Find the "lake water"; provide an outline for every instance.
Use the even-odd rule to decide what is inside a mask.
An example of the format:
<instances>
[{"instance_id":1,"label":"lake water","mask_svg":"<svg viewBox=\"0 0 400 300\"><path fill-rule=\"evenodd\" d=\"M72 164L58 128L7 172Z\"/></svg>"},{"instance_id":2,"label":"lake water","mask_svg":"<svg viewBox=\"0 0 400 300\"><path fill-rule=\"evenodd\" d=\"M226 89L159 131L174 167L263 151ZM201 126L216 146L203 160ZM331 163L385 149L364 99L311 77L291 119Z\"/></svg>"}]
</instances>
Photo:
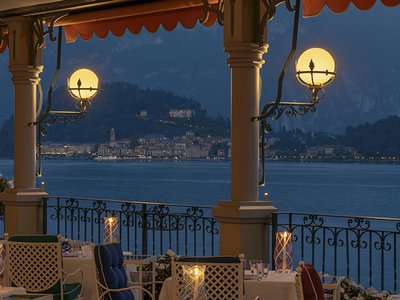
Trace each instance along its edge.
<instances>
[{"instance_id":1,"label":"lake water","mask_svg":"<svg viewBox=\"0 0 400 300\"><path fill-rule=\"evenodd\" d=\"M213 206L218 200L226 200L230 198L230 162L212 161L180 161L176 162L164 161L143 162L139 161L121 162L103 162L80 160L43 160L43 177L38 179L38 187L43 180L46 186L46 191L51 195L85 197L108 199L161 202L183 204L208 205ZM267 191L273 203L281 211L289 211L396 217L400 217L400 165L376 164L274 162L267 162L266 167L267 185L260 189L260 197ZM13 177L13 160L0 160L0 171L7 177Z\"/></svg>"}]
</instances>

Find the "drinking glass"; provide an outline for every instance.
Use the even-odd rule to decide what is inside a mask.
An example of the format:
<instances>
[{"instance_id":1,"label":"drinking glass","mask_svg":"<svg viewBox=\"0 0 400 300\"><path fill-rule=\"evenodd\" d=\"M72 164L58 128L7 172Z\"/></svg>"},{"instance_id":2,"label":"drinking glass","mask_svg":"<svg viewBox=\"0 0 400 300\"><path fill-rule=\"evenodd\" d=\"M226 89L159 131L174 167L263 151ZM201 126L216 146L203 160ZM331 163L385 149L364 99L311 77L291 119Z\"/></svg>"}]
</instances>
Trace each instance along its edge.
<instances>
[{"instance_id":1,"label":"drinking glass","mask_svg":"<svg viewBox=\"0 0 400 300\"><path fill-rule=\"evenodd\" d=\"M264 279L267 278L267 277L269 273L269 263L263 263L263 277Z\"/></svg>"},{"instance_id":2,"label":"drinking glass","mask_svg":"<svg viewBox=\"0 0 400 300\"><path fill-rule=\"evenodd\" d=\"M257 280L259 281L263 279L264 277L264 267L262 262L258 262L256 263L257 275Z\"/></svg>"},{"instance_id":3,"label":"drinking glass","mask_svg":"<svg viewBox=\"0 0 400 300\"><path fill-rule=\"evenodd\" d=\"M79 255L80 249L80 241L78 240L72 240L71 243L71 251L72 255L77 256Z\"/></svg>"},{"instance_id":4,"label":"drinking glass","mask_svg":"<svg viewBox=\"0 0 400 300\"><path fill-rule=\"evenodd\" d=\"M89 242L83 242L81 246L81 252L83 257L90 257L92 254L91 243Z\"/></svg>"},{"instance_id":5,"label":"drinking glass","mask_svg":"<svg viewBox=\"0 0 400 300\"><path fill-rule=\"evenodd\" d=\"M248 262L249 262L250 272L251 276L258 279L258 273L259 273L258 271L257 264L263 263L262 262L261 260L253 259L249 259Z\"/></svg>"}]
</instances>

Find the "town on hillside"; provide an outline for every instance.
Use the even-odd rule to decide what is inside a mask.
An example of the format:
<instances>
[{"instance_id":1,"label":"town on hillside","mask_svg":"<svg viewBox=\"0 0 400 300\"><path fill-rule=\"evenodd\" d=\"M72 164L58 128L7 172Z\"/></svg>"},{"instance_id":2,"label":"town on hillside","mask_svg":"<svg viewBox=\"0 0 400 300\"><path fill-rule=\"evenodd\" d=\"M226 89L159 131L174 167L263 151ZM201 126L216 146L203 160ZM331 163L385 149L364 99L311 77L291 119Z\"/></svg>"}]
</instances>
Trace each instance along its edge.
<instances>
[{"instance_id":1,"label":"town on hillside","mask_svg":"<svg viewBox=\"0 0 400 300\"><path fill-rule=\"evenodd\" d=\"M89 143L81 144L74 143L64 144L44 143L42 146L42 153L44 158L68 158L93 159L101 161L130 160L147 160L156 159L179 160L204 160L208 159L217 160L229 160L231 155L230 140L226 137L209 136L205 137L196 136L193 131L187 131L183 136L176 136L169 138L163 135L149 135L141 137L134 141L127 139L123 139L117 140L114 128L110 129L110 135L108 143L100 144ZM294 149L289 152L278 149L274 146L279 142L279 138L270 138L267 143L266 157L270 160L285 160L320 161L358 161L381 162L392 162L396 163L400 162L400 158L396 156L382 155L366 156L359 152L357 148L331 144L307 147L302 151Z\"/></svg>"},{"instance_id":2,"label":"town on hillside","mask_svg":"<svg viewBox=\"0 0 400 300\"><path fill-rule=\"evenodd\" d=\"M67 157L71 158L75 157L88 158L99 160L136 159L165 159L186 160L209 159L228 159L230 155L229 139L224 137L219 137L211 136L203 137L195 136L194 131L188 131L182 136L174 136L172 139L162 135L150 135L141 137L134 143L129 139L125 139L117 140L114 128L111 128L109 142L104 144L54 144L46 143L42 145L42 153L45 158L60 158Z\"/></svg>"}]
</instances>

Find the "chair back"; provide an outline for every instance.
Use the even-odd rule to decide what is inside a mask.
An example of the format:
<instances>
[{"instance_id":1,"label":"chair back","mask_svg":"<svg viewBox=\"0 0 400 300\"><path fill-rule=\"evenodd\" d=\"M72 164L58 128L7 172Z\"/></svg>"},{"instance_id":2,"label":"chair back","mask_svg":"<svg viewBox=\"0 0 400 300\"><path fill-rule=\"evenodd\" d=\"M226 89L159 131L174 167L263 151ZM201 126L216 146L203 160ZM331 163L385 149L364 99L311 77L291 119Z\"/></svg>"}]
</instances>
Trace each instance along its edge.
<instances>
[{"instance_id":1,"label":"chair back","mask_svg":"<svg viewBox=\"0 0 400 300\"><path fill-rule=\"evenodd\" d=\"M307 264L300 260L297 270L296 268L296 291L298 300L323 300L325 299L323 286L320 277L318 273L315 269L311 264Z\"/></svg>"},{"instance_id":2,"label":"chair back","mask_svg":"<svg viewBox=\"0 0 400 300\"><path fill-rule=\"evenodd\" d=\"M106 300L117 300L121 299L128 300L135 300L132 292L128 290L124 291L117 291L104 293L107 291L100 286L102 285L109 289L117 289L126 288L128 281L124 266L124 258L122 249L120 243L111 243L113 244L97 245L94 249L94 253L97 277L98 281L101 285L98 285L98 297L100 298L102 294Z\"/></svg>"},{"instance_id":3,"label":"chair back","mask_svg":"<svg viewBox=\"0 0 400 300\"><path fill-rule=\"evenodd\" d=\"M227 257L183 257L176 261L172 262L173 297L173 300L178 300L184 289L185 281L184 266L205 266L204 282L207 299L220 300L244 300L243 273L243 265L241 261L238 257Z\"/></svg>"},{"instance_id":4,"label":"chair back","mask_svg":"<svg viewBox=\"0 0 400 300\"><path fill-rule=\"evenodd\" d=\"M53 235L21 235L8 237L6 234L6 246L7 274L9 286L24 287L28 293L36 293L63 294L62 277L62 272L61 237Z\"/></svg>"}]
</instances>

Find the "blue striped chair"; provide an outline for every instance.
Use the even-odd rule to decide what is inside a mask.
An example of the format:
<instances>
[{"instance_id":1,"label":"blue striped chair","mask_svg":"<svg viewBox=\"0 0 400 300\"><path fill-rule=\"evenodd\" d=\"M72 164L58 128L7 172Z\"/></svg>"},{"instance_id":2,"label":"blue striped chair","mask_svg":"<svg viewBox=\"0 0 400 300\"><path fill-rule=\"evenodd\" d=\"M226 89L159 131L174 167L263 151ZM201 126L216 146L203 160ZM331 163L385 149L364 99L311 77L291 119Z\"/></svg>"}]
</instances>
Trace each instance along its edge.
<instances>
[{"instance_id":1,"label":"blue striped chair","mask_svg":"<svg viewBox=\"0 0 400 300\"><path fill-rule=\"evenodd\" d=\"M151 299L155 299L153 295L150 292L143 288L138 286L127 286L128 281L124 265L124 261L123 252L120 243L111 243L113 244L97 245L94 249L94 255L96 267L98 292L98 299L111 300L134 300L134 296L131 290L138 289L148 294Z\"/></svg>"}]
</instances>

